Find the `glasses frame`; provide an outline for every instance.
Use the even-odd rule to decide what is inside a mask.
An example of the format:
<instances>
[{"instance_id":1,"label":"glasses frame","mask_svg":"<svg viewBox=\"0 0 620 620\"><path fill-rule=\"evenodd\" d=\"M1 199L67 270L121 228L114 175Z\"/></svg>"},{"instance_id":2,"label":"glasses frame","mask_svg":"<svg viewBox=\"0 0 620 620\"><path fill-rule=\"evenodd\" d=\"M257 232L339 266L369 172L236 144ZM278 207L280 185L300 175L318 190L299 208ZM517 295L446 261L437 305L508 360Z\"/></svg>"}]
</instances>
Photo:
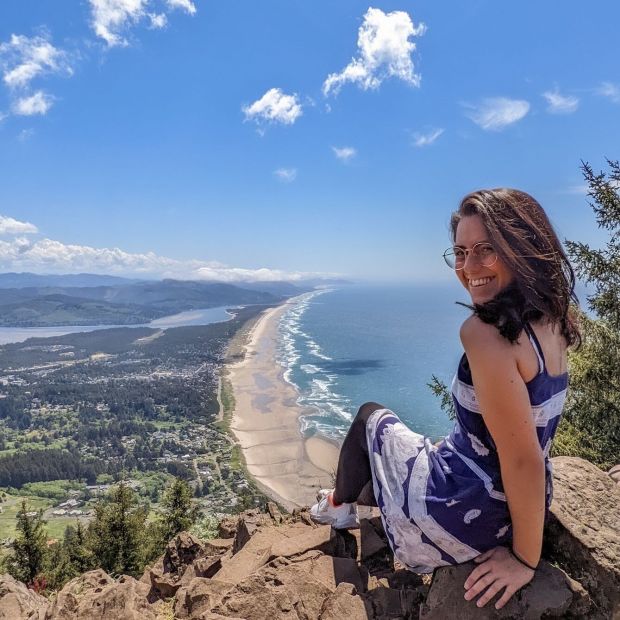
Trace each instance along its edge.
<instances>
[{"instance_id":1,"label":"glasses frame","mask_svg":"<svg viewBox=\"0 0 620 620\"><path fill-rule=\"evenodd\" d=\"M494 261L487 265L483 265L481 261L479 264L485 267L490 267L494 265L498 260L498 256L497 252L491 243L486 241L482 241L473 245L471 249L463 248L460 246L452 246L448 248L444 251L443 256L444 260L448 266L456 271L462 270L464 267L468 257L470 253L472 253L477 246L482 245L487 245L494 249L495 255ZM447 253L451 251L453 252L455 247L459 247L461 249L465 252L465 258L461 267L456 267L456 260L454 265L450 264L447 257Z\"/></svg>"}]
</instances>

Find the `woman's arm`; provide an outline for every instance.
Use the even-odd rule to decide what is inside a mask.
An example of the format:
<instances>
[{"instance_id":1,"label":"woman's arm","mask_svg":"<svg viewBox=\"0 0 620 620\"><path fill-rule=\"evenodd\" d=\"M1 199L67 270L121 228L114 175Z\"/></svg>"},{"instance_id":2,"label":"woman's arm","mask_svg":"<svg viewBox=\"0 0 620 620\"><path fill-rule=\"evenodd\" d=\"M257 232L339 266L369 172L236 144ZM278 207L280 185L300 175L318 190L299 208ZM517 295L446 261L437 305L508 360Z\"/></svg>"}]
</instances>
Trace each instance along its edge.
<instances>
[{"instance_id":1,"label":"woman's arm","mask_svg":"<svg viewBox=\"0 0 620 620\"><path fill-rule=\"evenodd\" d=\"M470 317L461 328L461 338L469 362L476 394L485 423L497 447L503 484L508 503L513 529L513 549L516 555L532 566L537 565L541 551L545 509L545 469L544 458L537 436L527 389L517 367L513 346L499 334L496 327L484 323L476 317Z\"/></svg>"}]
</instances>

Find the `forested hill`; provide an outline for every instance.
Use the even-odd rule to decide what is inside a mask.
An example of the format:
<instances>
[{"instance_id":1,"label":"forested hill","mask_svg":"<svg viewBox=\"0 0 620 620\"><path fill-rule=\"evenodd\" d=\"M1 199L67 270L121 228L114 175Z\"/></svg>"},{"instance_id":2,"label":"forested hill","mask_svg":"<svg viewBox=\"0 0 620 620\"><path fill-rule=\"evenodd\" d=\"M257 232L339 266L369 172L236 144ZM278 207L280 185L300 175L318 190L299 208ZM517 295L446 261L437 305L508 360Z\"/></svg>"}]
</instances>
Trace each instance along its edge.
<instances>
[{"instance_id":1,"label":"forested hill","mask_svg":"<svg viewBox=\"0 0 620 620\"><path fill-rule=\"evenodd\" d=\"M228 305L271 304L307 290L285 282L251 283L246 288L229 284L171 280L156 281L124 282L119 284L88 286L46 285L0 288L0 327L40 327L62 325L128 325L145 323L156 318L188 310ZM5 282L33 282L35 274L0 274L0 279L6 275ZM98 283L97 276L93 276L92 283ZM85 282L84 276L76 281Z\"/></svg>"}]
</instances>

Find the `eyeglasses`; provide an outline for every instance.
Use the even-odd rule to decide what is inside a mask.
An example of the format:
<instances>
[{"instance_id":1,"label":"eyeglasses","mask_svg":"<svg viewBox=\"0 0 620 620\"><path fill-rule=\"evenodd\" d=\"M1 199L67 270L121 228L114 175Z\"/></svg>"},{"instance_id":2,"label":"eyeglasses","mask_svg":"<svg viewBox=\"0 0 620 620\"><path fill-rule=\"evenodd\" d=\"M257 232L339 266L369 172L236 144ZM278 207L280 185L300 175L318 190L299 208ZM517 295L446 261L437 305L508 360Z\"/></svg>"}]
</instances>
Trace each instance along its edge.
<instances>
[{"instance_id":1,"label":"eyeglasses","mask_svg":"<svg viewBox=\"0 0 620 620\"><path fill-rule=\"evenodd\" d=\"M471 249L467 249L457 246L449 248L444 252L443 256L445 261L448 266L456 270L462 270L468 255L471 254L477 263L485 267L491 267L497 260L498 256L493 246L486 242L478 242Z\"/></svg>"}]
</instances>

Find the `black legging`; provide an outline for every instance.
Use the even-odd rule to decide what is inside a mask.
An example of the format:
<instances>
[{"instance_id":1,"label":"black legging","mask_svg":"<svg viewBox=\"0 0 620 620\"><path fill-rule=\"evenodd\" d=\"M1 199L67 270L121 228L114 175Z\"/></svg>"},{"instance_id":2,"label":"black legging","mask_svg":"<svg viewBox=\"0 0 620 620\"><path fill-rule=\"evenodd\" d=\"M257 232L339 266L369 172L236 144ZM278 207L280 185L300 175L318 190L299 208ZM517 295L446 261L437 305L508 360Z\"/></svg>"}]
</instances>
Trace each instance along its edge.
<instances>
[{"instance_id":1,"label":"black legging","mask_svg":"<svg viewBox=\"0 0 620 620\"><path fill-rule=\"evenodd\" d=\"M368 402L361 406L346 436L340 451L333 500L335 504L356 502L361 505L372 506L377 506L374 495L366 435L366 424L370 415L379 409L383 409L383 405L373 402Z\"/></svg>"}]
</instances>

